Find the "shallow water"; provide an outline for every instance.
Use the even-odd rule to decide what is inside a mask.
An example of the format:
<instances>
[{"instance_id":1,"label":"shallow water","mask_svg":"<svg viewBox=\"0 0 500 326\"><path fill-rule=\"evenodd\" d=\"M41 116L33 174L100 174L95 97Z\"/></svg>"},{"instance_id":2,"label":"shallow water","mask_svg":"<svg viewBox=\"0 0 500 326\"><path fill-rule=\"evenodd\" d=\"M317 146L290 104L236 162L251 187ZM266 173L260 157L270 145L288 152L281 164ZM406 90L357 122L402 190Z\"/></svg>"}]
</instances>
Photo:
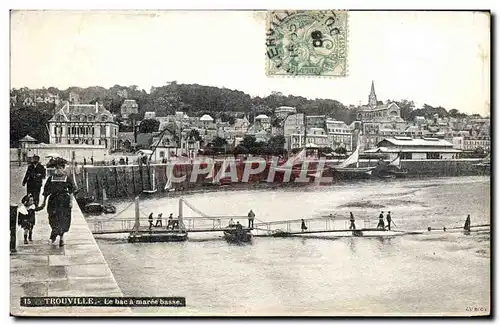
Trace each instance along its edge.
<instances>
[{"instance_id":1,"label":"shallow water","mask_svg":"<svg viewBox=\"0 0 500 326\"><path fill-rule=\"evenodd\" d=\"M490 309L490 237L489 233L433 232L426 234L387 238L285 238L255 238L251 245L231 245L223 241L220 234L190 234L190 241L183 243L130 244L115 236L101 237L98 242L125 296L186 296L187 308L139 308L138 312L167 314L240 315L296 315L437 314L441 313L470 314L467 308ZM390 210L397 228L403 230L423 230L429 226L436 228L462 226L467 214L471 214L472 225L490 223L490 180L484 176L414 180L369 181L295 189L227 191L188 195L183 198L201 211L210 215L245 215L250 209L254 210L259 220L272 221L317 217L333 213L348 216L351 210L358 219L370 218L376 221L379 212ZM177 214L178 198L141 200L141 211L145 213ZM197 215L187 208L183 215L192 216ZM117 203L118 212L128 203Z\"/></svg>"}]
</instances>

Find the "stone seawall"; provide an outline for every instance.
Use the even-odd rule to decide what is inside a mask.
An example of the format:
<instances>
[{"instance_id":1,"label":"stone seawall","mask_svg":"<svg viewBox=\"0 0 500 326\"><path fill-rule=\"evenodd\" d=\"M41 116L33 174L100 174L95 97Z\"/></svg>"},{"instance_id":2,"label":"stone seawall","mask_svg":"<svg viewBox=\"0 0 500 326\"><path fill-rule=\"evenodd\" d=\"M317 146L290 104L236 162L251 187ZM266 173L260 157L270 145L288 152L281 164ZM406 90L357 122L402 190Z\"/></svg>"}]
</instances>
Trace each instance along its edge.
<instances>
[{"instance_id":1,"label":"stone seawall","mask_svg":"<svg viewBox=\"0 0 500 326\"><path fill-rule=\"evenodd\" d=\"M153 164L149 166L127 165L103 166L78 166L75 172L75 180L84 195L99 199L103 198L105 193L107 198L132 198L146 190L156 189L161 193L167 183L167 164ZM486 169L474 165L480 162L480 159L457 159L453 160L401 160L402 169L408 169L408 177L470 176L487 174ZM192 190L213 187L208 171L192 178L193 170L193 163L174 163L173 173L175 177L185 176L185 181L172 183L172 187L178 190ZM248 185L259 183L273 183L277 184L292 183L299 177L300 169L294 169L287 182L284 172L276 172L273 178L269 178L271 168L269 162L261 173L248 176ZM248 161L235 163L237 180L232 180L228 178L221 180L221 183L239 183L238 187L244 187L245 183L243 181L245 167L251 165L253 170L257 167L258 163ZM315 178L313 175L318 165L318 161L312 161L307 165L310 172L306 174L313 183ZM377 160L360 160L360 167L377 165ZM336 178L335 172L330 169L325 169L322 176ZM214 172L215 176L222 167L222 162L216 162ZM199 169L207 169L207 163L199 163ZM326 164L337 165L339 161L331 161Z\"/></svg>"}]
</instances>

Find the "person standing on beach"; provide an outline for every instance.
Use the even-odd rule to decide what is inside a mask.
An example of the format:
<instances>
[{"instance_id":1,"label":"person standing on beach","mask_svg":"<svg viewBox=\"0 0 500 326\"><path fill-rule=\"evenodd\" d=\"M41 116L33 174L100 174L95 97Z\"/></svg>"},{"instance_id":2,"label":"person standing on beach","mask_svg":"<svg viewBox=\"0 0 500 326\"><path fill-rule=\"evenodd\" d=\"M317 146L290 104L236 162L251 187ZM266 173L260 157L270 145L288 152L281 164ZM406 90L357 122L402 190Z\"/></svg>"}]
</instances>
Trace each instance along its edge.
<instances>
[{"instance_id":1,"label":"person standing on beach","mask_svg":"<svg viewBox=\"0 0 500 326\"><path fill-rule=\"evenodd\" d=\"M57 158L50 161L48 165L55 168L54 175L49 177L44 187L43 195L44 197L42 208L45 207L48 198L47 209L49 224L52 230L50 237L51 242L54 243L58 235L59 237L59 247L64 246L63 234L69 231L71 224L71 214L74 189L74 185L70 178L67 175L64 169L67 163L67 161L61 158Z\"/></svg>"},{"instance_id":2,"label":"person standing on beach","mask_svg":"<svg viewBox=\"0 0 500 326\"><path fill-rule=\"evenodd\" d=\"M40 162L40 157L34 154L32 163L29 165L22 183L23 186L27 185L27 195L31 194L33 197L35 207L38 206L42 184L46 176L46 170Z\"/></svg>"}]
</instances>

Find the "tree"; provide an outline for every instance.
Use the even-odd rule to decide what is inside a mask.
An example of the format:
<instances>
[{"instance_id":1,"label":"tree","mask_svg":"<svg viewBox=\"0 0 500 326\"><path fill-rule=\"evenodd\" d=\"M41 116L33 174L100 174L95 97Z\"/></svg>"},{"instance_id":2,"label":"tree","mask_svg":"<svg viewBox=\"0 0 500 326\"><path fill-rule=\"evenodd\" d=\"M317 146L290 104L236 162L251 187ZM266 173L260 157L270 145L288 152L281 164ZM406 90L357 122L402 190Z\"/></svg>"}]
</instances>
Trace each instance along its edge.
<instances>
[{"instance_id":1,"label":"tree","mask_svg":"<svg viewBox=\"0 0 500 326\"><path fill-rule=\"evenodd\" d=\"M249 150L252 148L256 147L256 140L255 136L246 135L242 141L241 141L240 145L248 149Z\"/></svg>"},{"instance_id":2,"label":"tree","mask_svg":"<svg viewBox=\"0 0 500 326\"><path fill-rule=\"evenodd\" d=\"M199 131L195 129L191 129L188 135L188 138L193 140L196 141L200 141L202 140L202 136L201 138Z\"/></svg>"},{"instance_id":3,"label":"tree","mask_svg":"<svg viewBox=\"0 0 500 326\"><path fill-rule=\"evenodd\" d=\"M227 140L223 138L219 137L215 137L212 142L213 147L218 148L223 148L226 144L227 146Z\"/></svg>"},{"instance_id":4,"label":"tree","mask_svg":"<svg viewBox=\"0 0 500 326\"><path fill-rule=\"evenodd\" d=\"M401 117L405 120L407 121L412 120L412 113L415 108L415 105L413 101L409 101L409 100L404 99L399 101L394 101L399 107L401 111Z\"/></svg>"},{"instance_id":5,"label":"tree","mask_svg":"<svg viewBox=\"0 0 500 326\"><path fill-rule=\"evenodd\" d=\"M267 144L268 149L270 154L275 155L284 153L285 137L281 135L277 135L279 136L274 136L270 138Z\"/></svg>"},{"instance_id":6,"label":"tree","mask_svg":"<svg viewBox=\"0 0 500 326\"><path fill-rule=\"evenodd\" d=\"M157 132L159 127L160 123L158 120L152 119L144 119L146 120L142 120L139 126L139 132L142 133L148 133Z\"/></svg>"}]
</instances>

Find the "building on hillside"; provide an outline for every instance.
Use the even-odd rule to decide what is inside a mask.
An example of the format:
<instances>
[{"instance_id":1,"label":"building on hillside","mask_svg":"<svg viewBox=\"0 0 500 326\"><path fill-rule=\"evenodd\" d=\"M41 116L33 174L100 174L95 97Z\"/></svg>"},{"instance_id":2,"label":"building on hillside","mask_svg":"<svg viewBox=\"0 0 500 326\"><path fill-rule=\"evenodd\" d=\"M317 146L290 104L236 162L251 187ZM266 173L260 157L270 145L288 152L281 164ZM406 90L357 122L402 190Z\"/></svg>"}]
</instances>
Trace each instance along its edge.
<instances>
[{"instance_id":1,"label":"building on hillside","mask_svg":"<svg viewBox=\"0 0 500 326\"><path fill-rule=\"evenodd\" d=\"M261 114L254 118L254 125L260 130L266 130L270 129L271 125L271 120L268 116L264 114Z\"/></svg>"},{"instance_id":2,"label":"building on hillside","mask_svg":"<svg viewBox=\"0 0 500 326\"><path fill-rule=\"evenodd\" d=\"M389 159L395 159L399 154L401 159L414 160L439 159L453 159L458 157L462 151L453 148L453 144L442 139L430 138L393 137L386 138L376 144L376 148L364 151L367 153L385 153L389 154Z\"/></svg>"},{"instance_id":3,"label":"building on hillside","mask_svg":"<svg viewBox=\"0 0 500 326\"><path fill-rule=\"evenodd\" d=\"M69 99L68 99L71 104L79 104L80 102L80 97L78 93L71 91L69 94Z\"/></svg>"},{"instance_id":4,"label":"building on hillside","mask_svg":"<svg viewBox=\"0 0 500 326\"><path fill-rule=\"evenodd\" d=\"M382 129L390 129L404 132L407 126L405 121L401 117L401 111L398 105L393 102L384 103L377 100L373 81L372 80L370 95L369 93L368 104L361 107L361 109L358 113L358 118L362 123L362 127L363 141L362 145L365 150L374 146L385 137L381 132Z\"/></svg>"},{"instance_id":5,"label":"building on hillside","mask_svg":"<svg viewBox=\"0 0 500 326\"><path fill-rule=\"evenodd\" d=\"M110 150L114 150L118 148L118 124L115 122L112 114L100 104L71 104L67 101L48 122L49 136L49 144L70 144L103 145Z\"/></svg>"},{"instance_id":6,"label":"building on hillside","mask_svg":"<svg viewBox=\"0 0 500 326\"><path fill-rule=\"evenodd\" d=\"M121 106L120 113L121 113L121 117L123 120L128 122L129 116L132 114L138 114L139 110L138 109L138 105L135 100L131 99L126 99Z\"/></svg>"},{"instance_id":7,"label":"building on hillside","mask_svg":"<svg viewBox=\"0 0 500 326\"><path fill-rule=\"evenodd\" d=\"M205 129L215 129L216 125L215 127L214 119L210 116L211 115L205 114L199 119L200 123L199 127Z\"/></svg>"},{"instance_id":8,"label":"building on hillside","mask_svg":"<svg viewBox=\"0 0 500 326\"><path fill-rule=\"evenodd\" d=\"M331 147L331 143L330 138L327 134L323 128L316 128L312 127L314 128L309 128L307 134L301 133L293 133L285 136L285 144L284 146L287 151L297 148L302 148L306 146L309 148Z\"/></svg>"},{"instance_id":9,"label":"building on hillside","mask_svg":"<svg viewBox=\"0 0 500 326\"><path fill-rule=\"evenodd\" d=\"M351 130L343 121L339 121L332 119L326 119L326 129L327 133L330 138L330 146L334 149L338 147L344 147L348 152L352 152L352 141L353 139Z\"/></svg>"},{"instance_id":10,"label":"building on hillside","mask_svg":"<svg viewBox=\"0 0 500 326\"><path fill-rule=\"evenodd\" d=\"M477 149L482 148L484 151L489 152L491 151L491 141L489 136L484 136L482 137L464 137L463 140L463 150L466 151L473 151Z\"/></svg>"},{"instance_id":11,"label":"building on hillside","mask_svg":"<svg viewBox=\"0 0 500 326\"><path fill-rule=\"evenodd\" d=\"M285 118L288 116L294 114L298 113L297 112L296 108L287 106L282 106L277 108L276 108L274 113L277 118L281 120L287 119Z\"/></svg>"},{"instance_id":12,"label":"building on hillside","mask_svg":"<svg viewBox=\"0 0 500 326\"><path fill-rule=\"evenodd\" d=\"M250 128L250 123L247 118L246 115L245 117L236 119L233 127L234 129L232 132L234 137L245 137L243 136L247 133L249 126Z\"/></svg>"},{"instance_id":13,"label":"building on hillside","mask_svg":"<svg viewBox=\"0 0 500 326\"><path fill-rule=\"evenodd\" d=\"M155 119L156 117L156 112L150 111L146 112L145 111L144 118L145 119Z\"/></svg>"},{"instance_id":14,"label":"building on hillside","mask_svg":"<svg viewBox=\"0 0 500 326\"><path fill-rule=\"evenodd\" d=\"M306 123L307 128L323 128L324 130L326 123L326 116L324 115L319 115L315 116L307 116L305 117Z\"/></svg>"},{"instance_id":15,"label":"building on hillside","mask_svg":"<svg viewBox=\"0 0 500 326\"><path fill-rule=\"evenodd\" d=\"M137 134L133 132L119 132L118 135L118 150L125 152L132 152L136 145L136 138Z\"/></svg>"},{"instance_id":16,"label":"building on hillside","mask_svg":"<svg viewBox=\"0 0 500 326\"><path fill-rule=\"evenodd\" d=\"M303 113L299 113L297 114L289 115L285 120L283 126L283 133L285 137L295 134L303 133L304 131L304 115Z\"/></svg>"}]
</instances>

